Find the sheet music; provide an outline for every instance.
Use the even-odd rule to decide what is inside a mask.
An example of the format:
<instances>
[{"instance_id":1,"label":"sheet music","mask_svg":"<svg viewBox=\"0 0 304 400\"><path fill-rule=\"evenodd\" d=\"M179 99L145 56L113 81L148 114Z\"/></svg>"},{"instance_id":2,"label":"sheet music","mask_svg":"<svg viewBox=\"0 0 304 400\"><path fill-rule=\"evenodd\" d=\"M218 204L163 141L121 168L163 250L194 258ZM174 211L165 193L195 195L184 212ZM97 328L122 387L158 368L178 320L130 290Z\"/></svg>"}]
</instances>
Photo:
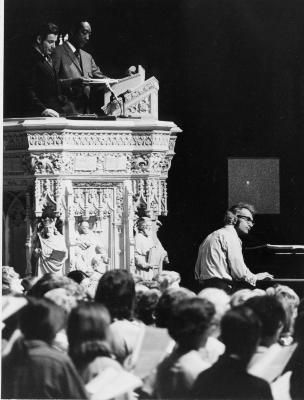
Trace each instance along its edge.
<instances>
[{"instance_id":1,"label":"sheet music","mask_svg":"<svg viewBox=\"0 0 304 400\"><path fill-rule=\"evenodd\" d=\"M119 81L118 79L104 78L96 79L98 78L94 79L96 78L90 78L88 83L91 84L111 84L118 83Z\"/></svg>"}]
</instances>

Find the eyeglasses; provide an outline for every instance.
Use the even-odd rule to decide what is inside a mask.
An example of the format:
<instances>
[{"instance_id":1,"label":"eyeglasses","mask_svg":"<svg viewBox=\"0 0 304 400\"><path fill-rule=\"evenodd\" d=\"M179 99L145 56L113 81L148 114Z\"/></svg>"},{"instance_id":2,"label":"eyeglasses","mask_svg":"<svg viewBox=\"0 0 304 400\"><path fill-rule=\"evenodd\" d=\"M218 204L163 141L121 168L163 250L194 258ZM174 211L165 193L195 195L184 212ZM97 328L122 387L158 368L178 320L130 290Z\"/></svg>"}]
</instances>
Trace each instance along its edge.
<instances>
[{"instance_id":1,"label":"eyeglasses","mask_svg":"<svg viewBox=\"0 0 304 400\"><path fill-rule=\"evenodd\" d=\"M245 216L241 215L237 215L237 217L246 221L248 223L252 223L250 224L254 225L254 222L252 218Z\"/></svg>"}]
</instances>

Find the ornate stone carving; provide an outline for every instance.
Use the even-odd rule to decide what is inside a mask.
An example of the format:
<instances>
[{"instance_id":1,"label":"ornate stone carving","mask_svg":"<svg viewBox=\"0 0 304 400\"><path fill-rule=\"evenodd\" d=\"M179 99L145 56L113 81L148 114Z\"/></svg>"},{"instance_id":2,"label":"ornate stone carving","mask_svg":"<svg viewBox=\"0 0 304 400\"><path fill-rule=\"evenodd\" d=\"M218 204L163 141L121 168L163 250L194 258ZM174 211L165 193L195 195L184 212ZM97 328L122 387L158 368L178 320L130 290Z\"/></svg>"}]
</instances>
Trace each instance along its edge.
<instances>
[{"instance_id":1,"label":"ornate stone carving","mask_svg":"<svg viewBox=\"0 0 304 400\"><path fill-rule=\"evenodd\" d=\"M151 95L147 96L138 102L127 108L127 114L140 114L151 113Z\"/></svg>"},{"instance_id":2,"label":"ornate stone carving","mask_svg":"<svg viewBox=\"0 0 304 400\"><path fill-rule=\"evenodd\" d=\"M8 127L4 126L4 138L5 146L4 157L5 167L3 181L5 199L9 191L21 192L32 188L33 195L27 197L26 236L24 240L26 245L26 264L30 270L30 255L36 230L37 220L42 214L44 208L50 206L62 222L62 230L69 252L69 256L64 271L69 272L70 264L74 250L70 244L74 240L77 224L81 219L88 219L109 257L109 268L125 268L134 269L134 239L133 228L136 212L141 209L154 218L159 215L167 215L167 197L166 180L171 161L174 154L174 146L178 129L173 123L154 120L141 121L136 119L116 121L73 121L59 118L55 119L26 120L19 122L9 121ZM140 101L145 97L154 95L143 90L134 100Z\"/></svg>"}]
</instances>

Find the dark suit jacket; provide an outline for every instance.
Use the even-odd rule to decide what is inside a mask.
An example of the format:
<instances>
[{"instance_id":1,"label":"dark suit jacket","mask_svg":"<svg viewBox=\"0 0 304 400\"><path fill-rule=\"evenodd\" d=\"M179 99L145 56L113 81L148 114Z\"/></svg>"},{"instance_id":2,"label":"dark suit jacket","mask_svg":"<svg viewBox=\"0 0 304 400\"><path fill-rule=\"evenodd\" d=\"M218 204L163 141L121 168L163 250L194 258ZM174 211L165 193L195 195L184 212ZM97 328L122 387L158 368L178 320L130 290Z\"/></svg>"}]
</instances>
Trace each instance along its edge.
<instances>
[{"instance_id":1,"label":"dark suit jacket","mask_svg":"<svg viewBox=\"0 0 304 400\"><path fill-rule=\"evenodd\" d=\"M236 399L243 400L268 400L272 399L271 389L268 383L262 379L251 375L247 373L245 368L240 361L223 355L212 367L202 372L198 377L193 388L191 397L195 399L209 399L207 400L218 399L232 400Z\"/></svg>"},{"instance_id":2,"label":"dark suit jacket","mask_svg":"<svg viewBox=\"0 0 304 400\"><path fill-rule=\"evenodd\" d=\"M29 61L28 71L26 79L26 103L27 115L32 116L40 116L45 109L50 108L62 114L62 99L60 99L60 89L57 74L53 66L34 48L30 56Z\"/></svg>"},{"instance_id":3,"label":"dark suit jacket","mask_svg":"<svg viewBox=\"0 0 304 400\"><path fill-rule=\"evenodd\" d=\"M105 78L104 74L100 71L99 67L95 64L93 57L88 53L80 49L81 65L80 64L78 59L73 52L67 42L66 42L56 48L53 57L54 66L60 80L64 94L66 94L69 100L72 101L75 107L75 112L80 113L85 113L89 111L90 86L73 85L69 80L71 79L83 77L88 78Z\"/></svg>"}]
</instances>

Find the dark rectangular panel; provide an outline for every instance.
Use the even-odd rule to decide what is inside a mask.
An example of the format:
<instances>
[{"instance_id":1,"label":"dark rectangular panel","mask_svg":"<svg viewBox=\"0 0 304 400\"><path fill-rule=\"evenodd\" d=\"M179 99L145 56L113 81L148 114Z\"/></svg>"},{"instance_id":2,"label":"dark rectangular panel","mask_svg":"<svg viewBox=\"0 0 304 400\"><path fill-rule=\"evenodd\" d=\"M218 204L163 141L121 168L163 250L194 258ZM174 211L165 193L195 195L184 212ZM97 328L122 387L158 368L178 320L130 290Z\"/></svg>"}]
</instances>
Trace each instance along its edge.
<instances>
[{"instance_id":1,"label":"dark rectangular panel","mask_svg":"<svg viewBox=\"0 0 304 400\"><path fill-rule=\"evenodd\" d=\"M228 158L228 202L230 206L241 201L253 204L259 214L280 214L280 190L279 167L279 159L275 158Z\"/></svg>"}]
</instances>

